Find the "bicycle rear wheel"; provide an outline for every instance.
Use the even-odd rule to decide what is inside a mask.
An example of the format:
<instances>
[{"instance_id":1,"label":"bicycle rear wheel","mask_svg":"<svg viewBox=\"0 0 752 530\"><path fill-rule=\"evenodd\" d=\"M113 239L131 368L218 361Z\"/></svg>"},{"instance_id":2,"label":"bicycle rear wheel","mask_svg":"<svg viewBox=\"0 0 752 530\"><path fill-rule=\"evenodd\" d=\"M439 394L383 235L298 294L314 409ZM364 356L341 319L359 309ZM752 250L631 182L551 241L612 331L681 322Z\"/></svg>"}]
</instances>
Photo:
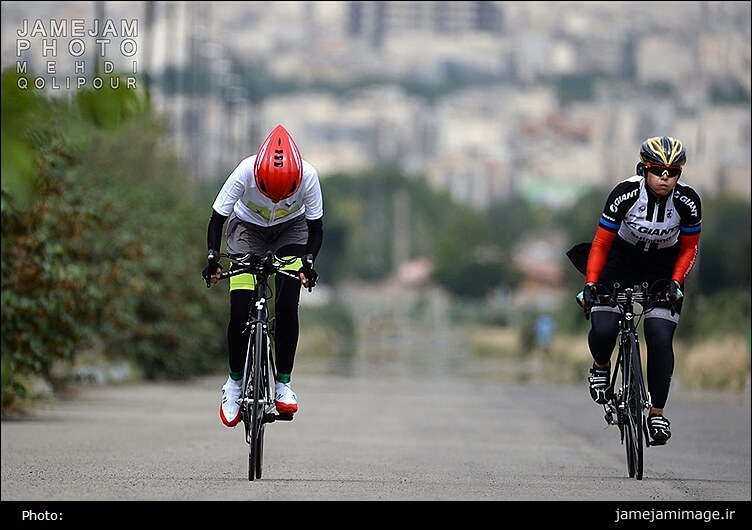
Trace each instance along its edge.
<instances>
[{"instance_id":1,"label":"bicycle rear wheel","mask_svg":"<svg viewBox=\"0 0 752 530\"><path fill-rule=\"evenodd\" d=\"M629 350L629 363L624 365L628 374L626 387L627 391L625 402L626 447L629 476L641 480L643 476L644 450L643 428L644 416L643 384L639 346L635 337L631 335L625 345Z\"/></svg>"}]
</instances>

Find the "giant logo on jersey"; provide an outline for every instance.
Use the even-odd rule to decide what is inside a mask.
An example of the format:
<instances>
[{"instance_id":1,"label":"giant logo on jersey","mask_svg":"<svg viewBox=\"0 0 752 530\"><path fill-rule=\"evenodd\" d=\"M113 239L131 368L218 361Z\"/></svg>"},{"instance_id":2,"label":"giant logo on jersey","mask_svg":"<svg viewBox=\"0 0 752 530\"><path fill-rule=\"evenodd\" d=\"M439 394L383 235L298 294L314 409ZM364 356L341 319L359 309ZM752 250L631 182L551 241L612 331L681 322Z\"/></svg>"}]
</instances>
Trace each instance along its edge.
<instances>
[{"instance_id":1,"label":"giant logo on jersey","mask_svg":"<svg viewBox=\"0 0 752 530\"><path fill-rule=\"evenodd\" d=\"M626 200L633 198L637 196L639 192L639 188L627 193L623 194L615 198L609 206L609 210L614 213L616 213L620 204Z\"/></svg>"},{"instance_id":2,"label":"giant logo on jersey","mask_svg":"<svg viewBox=\"0 0 752 530\"><path fill-rule=\"evenodd\" d=\"M682 195L679 191L676 191L675 195L681 203L685 204L690 210L690 215L694 217L698 217L697 207L694 201L690 197L686 195Z\"/></svg>"},{"instance_id":3,"label":"giant logo on jersey","mask_svg":"<svg viewBox=\"0 0 752 530\"><path fill-rule=\"evenodd\" d=\"M642 234L654 236L662 236L670 234L678 230L678 227L662 228L654 228L646 226L643 226L636 222L625 221L625 223L629 225L631 229L635 232Z\"/></svg>"}]
</instances>

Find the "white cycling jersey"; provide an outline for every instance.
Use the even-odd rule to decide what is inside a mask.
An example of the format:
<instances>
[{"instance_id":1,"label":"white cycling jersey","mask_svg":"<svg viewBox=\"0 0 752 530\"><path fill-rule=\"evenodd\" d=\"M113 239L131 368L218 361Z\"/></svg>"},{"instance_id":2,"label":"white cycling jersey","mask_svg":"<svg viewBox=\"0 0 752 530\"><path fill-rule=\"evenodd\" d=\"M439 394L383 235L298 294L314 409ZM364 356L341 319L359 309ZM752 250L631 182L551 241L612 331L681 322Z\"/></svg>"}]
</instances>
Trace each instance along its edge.
<instances>
[{"instance_id":1,"label":"white cycling jersey","mask_svg":"<svg viewBox=\"0 0 752 530\"><path fill-rule=\"evenodd\" d=\"M273 226L303 215L310 221L323 217L323 199L317 170L303 159L303 176L301 184L296 192L288 198L276 203L261 193L257 188L254 175L254 166L257 155L253 155L241 161L224 183L213 204L213 209L221 215L228 216L233 212L240 220L262 226Z\"/></svg>"}]
</instances>

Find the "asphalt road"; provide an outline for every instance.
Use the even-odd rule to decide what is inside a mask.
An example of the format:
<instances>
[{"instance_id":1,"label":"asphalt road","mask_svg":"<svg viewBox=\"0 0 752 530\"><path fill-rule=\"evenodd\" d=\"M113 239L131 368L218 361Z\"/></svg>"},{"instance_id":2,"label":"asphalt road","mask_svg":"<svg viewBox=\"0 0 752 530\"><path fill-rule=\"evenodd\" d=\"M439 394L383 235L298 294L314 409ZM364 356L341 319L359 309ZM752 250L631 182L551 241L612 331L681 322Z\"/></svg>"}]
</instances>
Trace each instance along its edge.
<instances>
[{"instance_id":1,"label":"asphalt road","mask_svg":"<svg viewBox=\"0 0 752 530\"><path fill-rule=\"evenodd\" d=\"M667 411L675 435L666 447L646 448L644 480L629 479L617 427L606 427L599 407L590 401L584 386L558 386L539 383L479 382L470 379L300 375L294 380L301 408L294 421L273 423L267 428L264 477L251 483L247 479L248 450L241 425L231 430L220 424L217 412L222 376L207 377L190 383L90 386L74 399L47 404L29 419L2 421L2 501L146 501L246 500L593 501L750 501L750 395L673 393Z\"/></svg>"}]
</instances>

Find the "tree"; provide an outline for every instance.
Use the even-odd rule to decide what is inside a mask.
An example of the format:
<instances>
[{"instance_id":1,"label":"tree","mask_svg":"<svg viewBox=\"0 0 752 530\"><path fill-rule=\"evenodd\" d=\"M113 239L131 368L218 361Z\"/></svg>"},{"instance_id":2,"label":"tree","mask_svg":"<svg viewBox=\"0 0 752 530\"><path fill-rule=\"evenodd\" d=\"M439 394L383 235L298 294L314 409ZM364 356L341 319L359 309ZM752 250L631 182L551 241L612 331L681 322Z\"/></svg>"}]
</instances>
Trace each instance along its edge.
<instances>
[{"instance_id":1,"label":"tree","mask_svg":"<svg viewBox=\"0 0 752 530\"><path fill-rule=\"evenodd\" d=\"M738 197L726 195L720 195L703 200L703 217L700 247L696 269L689 277L697 275L700 291L704 294L713 294L722 290L735 289L750 290L751 251L750 234L750 203Z\"/></svg>"}]
</instances>

